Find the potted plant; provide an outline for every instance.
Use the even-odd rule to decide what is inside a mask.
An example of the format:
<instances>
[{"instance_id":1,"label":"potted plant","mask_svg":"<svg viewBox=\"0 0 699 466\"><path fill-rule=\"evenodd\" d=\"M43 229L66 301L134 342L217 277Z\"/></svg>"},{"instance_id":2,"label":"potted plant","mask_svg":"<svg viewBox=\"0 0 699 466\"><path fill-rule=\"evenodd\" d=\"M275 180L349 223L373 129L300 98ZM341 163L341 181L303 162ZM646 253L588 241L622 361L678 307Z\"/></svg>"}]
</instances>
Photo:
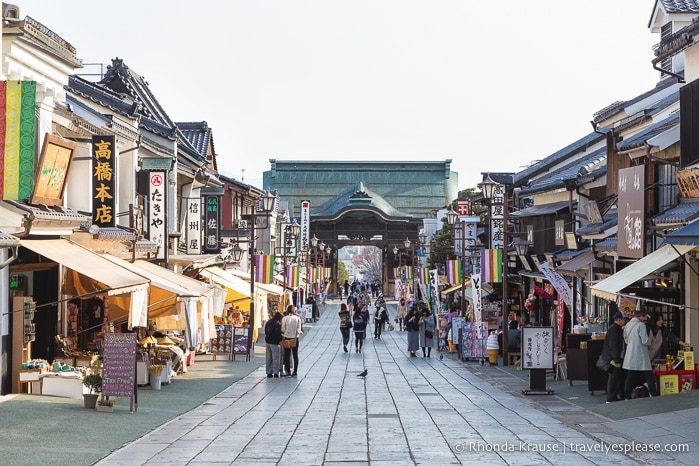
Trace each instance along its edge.
<instances>
[{"instance_id":1,"label":"potted plant","mask_svg":"<svg viewBox=\"0 0 699 466\"><path fill-rule=\"evenodd\" d=\"M100 399L97 405L97 411L104 412L113 412L114 401L108 398L104 398Z\"/></svg>"},{"instance_id":2,"label":"potted plant","mask_svg":"<svg viewBox=\"0 0 699 466\"><path fill-rule=\"evenodd\" d=\"M97 360L86 370L83 376L82 381L83 385L88 388L88 393L83 395L84 403L84 407L88 409L95 409L96 403L102 388L101 361Z\"/></svg>"}]
</instances>

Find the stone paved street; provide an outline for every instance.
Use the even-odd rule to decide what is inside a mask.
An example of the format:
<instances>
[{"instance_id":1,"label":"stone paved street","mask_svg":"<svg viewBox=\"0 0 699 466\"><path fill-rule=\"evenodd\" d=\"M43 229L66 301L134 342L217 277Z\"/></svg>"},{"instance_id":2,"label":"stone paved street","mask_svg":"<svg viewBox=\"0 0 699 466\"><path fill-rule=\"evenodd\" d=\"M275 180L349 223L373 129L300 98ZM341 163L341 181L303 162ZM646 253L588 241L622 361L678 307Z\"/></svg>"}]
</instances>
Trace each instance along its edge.
<instances>
[{"instance_id":1,"label":"stone paved street","mask_svg":"<svg viewBox=\"0 0 699 466\"><path fill-rule=\"evenodd\" d=\"M447 357L440 361L437 353L431 358L410 358L406 356L406 334L398 331L384 332L381 340L367 339L362 354L343 352L337 318L338 304L328 304L319 322L307 325L301 340L298 378L267 379L262 367L198 407L105 458L100 464L309 464L576 464L648 464L670 459L659 454L644 456L600 451L599 440L522 400L497 388L465 369L463 363ZM608 433L605 441L629 445L628 439ZM356 376L365 368L369 371L366 379Z\"/></svg>"}]
</instances>

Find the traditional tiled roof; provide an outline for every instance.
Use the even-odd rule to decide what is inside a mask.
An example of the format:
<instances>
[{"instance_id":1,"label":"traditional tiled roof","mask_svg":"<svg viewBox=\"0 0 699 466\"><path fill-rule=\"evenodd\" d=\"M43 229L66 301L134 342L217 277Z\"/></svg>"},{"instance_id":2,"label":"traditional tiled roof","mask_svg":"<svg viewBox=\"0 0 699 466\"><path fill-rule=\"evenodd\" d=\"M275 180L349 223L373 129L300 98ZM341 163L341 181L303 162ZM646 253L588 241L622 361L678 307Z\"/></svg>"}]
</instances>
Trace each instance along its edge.
<instances>
[{"instance_id":1,"label":"traditional tiled roof","mask_svg":"<svg viewBox=\"0 0 699 466\"><path fill-rule=\"evenodd\" d=\"M519 172L515 174L515 178L514 183L515 187L521 186L527 183L528 181L544 174L548 175L550 168L578 154L582 154L589 147L605 139L607 135L593 132L585 136Z\"/></svg>"},{"instance_id":2,"label":"traditional tiled roof","mask_svg":"<svg viewBox=\"0 0 699 466\"><path fill-rule=\"evenodd\" d=\"M661 121L648 127L644 130L622 141L617 144L617 149L622 152L631 150L635 148L641 147L650 139L678 125L680 121L680 116L678 112Z\"/></svg>"},{"instance_id":3,"label":"traditional tiled roof","mask_svg":"<svg viewBox=\"0 0 699 466\"><path fill-rule=\"evenodd\" d=\"M667 235L664 243L678 245L699 245L699 222L695 221Z\"/></svg>"},{"instance_id":4,"label":"traditional tiled roof","mask_svg":"<svg viewBox=\"0 0 699 466\"><path fill-rule=\"evenodd\" d=\"M618 221L618 213L617 209L613 209L606 213L603 217L603 223L590 223L585 226L576 229L576 233L581 236L593 235L600 234L616 225Z\"/></svg>"},{"instance_id":5,"label":"traditional tiled roof","mask_svg":"<svg viewBox=\"0 0 699 466\"><path fill-rule=\"evenodd\" d=\"M183 134L189 141L192 145L202 156L206 157L208 151L208 147L211 140L212 131L208 126L207 122L203 121L204 122L177 122L176 124Z\"/></svg>"},{"instance_id":6,"label":"traditional tiled roof","mask_svg":"<svg viewBox=\"0 0 699 466\"><path fill-rule=\"evenodd\" d=\"M625 108L630 106L647 98L656 93L676 84L676 80L661 80L654 88L629 100L623 101L618 101L600 110L593 115L593 123L598 123L607 119L617 114Z\"/></svg>"},{"instance_id":7,"label":"traditional tiled roof","mask_svg":"<svg viewBox=\"0 0 699 466\"><path fill-rule=\"evenodd\" d=\"M695 0L658 0L657 4L658 3L662 4L667 13L699 13L699 1Z\"/></svg>"},{"instance_id":8,"label":"traditional tiled roof","mask_svg":"<svg viewBox=\"0 0 699 466\"><path fill-rule=\"evenodd\" d=\"M519 195L532 194L549 191L565 187L565 180L576 179L578 184L580 184L592 181L606 174L606 148L603 147L571 162L555 170L549 172L544 176L532 180L530 184L521 188Z\"/></svg>"},{"instance_id":9,"label":"traditional tiled roof","mask_svg":"<svg viewBox=\"0 0 699 466\"><path fill-rule=\"evenodd\" d=\"M656 216L652 220L653 224L657 226L666 225L681 225L689 223L699 218L699 199L684 199L683 197L678 205L667 210L661 214Z\"/></svg>"},{"instance_id":10,"label":"traditional tiled roof","mask_svg":"<svg viewBox=\"0 0 699 466\"><path fill-rule=\"evenodd\" d=\"M356 188L348 190L338 195L335 200L323 209L314 214L314 218L334 218L339 216L342 212L352 208L360 208L373 211L384 214L388 217L395 218L410 218L413 216L397 209L387 201L383 197L369 189L360 182Z\"/></svg>"},{"instance_id":11,"label":"traditional tiled roof","mask_svg":"<svg viewBox=\"0 0 699 466\"><path fill-rule=\"evenodd\" d=\"M38 21L28 16L24 20L15 22L7 22L3 27L3 35L8 34L19 34L53 55L75 67L82 67L82 61L76 57L76 48Z\"/></svg>"}]
</instances>

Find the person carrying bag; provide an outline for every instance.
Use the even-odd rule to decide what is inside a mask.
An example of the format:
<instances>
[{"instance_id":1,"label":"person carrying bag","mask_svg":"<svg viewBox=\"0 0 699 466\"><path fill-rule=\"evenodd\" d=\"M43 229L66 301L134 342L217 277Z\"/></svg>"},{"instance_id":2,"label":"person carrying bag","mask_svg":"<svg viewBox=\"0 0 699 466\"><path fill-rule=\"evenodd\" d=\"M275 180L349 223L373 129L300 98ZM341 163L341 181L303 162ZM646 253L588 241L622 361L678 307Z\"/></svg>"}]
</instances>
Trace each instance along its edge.
<instances>
[{"instance_id":1,"label":"person carrying bag","mask_svg":"<svg viewBox=\"0 0 699 466\"><path fill-rule=\"evenodd\" d=\"M284 356L283 360L285 376L297 376L298 366L298 339L301 329L301 323L293 305L289 305L282 321L282 337L283 335L282 346L284 349ZM291 371L291 358L292 354L294 359L293 374Z\"/></svg>"}]
</instances>

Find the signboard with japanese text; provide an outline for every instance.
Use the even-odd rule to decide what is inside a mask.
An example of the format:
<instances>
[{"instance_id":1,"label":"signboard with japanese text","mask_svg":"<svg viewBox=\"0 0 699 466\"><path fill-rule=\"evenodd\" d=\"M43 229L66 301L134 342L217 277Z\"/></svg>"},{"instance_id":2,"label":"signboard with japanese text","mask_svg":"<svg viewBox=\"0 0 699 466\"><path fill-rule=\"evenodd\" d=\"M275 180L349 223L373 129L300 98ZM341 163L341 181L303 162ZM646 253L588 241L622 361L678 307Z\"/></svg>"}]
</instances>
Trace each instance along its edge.
<instances>
[{"instance_id":1,"label":"signboard with japanese text","mask_svg":"<svg viewBox=\"0 0 699 466\"><path fill-rule=\"evenodd\" d=\"M460 200L458 201L457 202L457 215L461 217L462 216L470 216L471 214L470 201L464 201Z\"/></svg>"},{"instance_id":2,"label":"signboard with japanese text","mask_svg":"<svg viewBox=\"0 0 699 466\"><path fill-rule=\"evenodd\" d=\"M45 138L37 171L35 172L34 190L30 199L30 204L42 204L51 206L62 205L65 186L65 182L73 153L76 147L74 142L52 135L47 134Z\"/></svg>"},{"instance_id":3,"label":"signboard with japanese text","mask_svg":"<svg viewBox=\"0 0 699 466\"><path fill-rule=\"evenodd\" d=\"M526 370L539 369L553 369L554 365L554 327L522 327L522 369Z\"/></svg>"},{"instance_id":4,"label":"signboard with japanese text","mask_svg":"<svg viewBox=\"0 0 699 466\"><path fill-rule=\"evenodd\" d=\"M148 225L149 239L158 245L157 259L165 259L166 255L167 242L166 233L165 198L166 194L166 181L165 172L149 172L149 200Z\"/></svg>"},{"instance_id":5,"label":"signboard with japanese text","mask_svg":"<svg viewBox=\"0 0 699 466\"><path fill-rule=\"evenodd\" d=\"M485 323L469 322L465 322L461 328L461 360L467 360L471 358L482 358L487 355L486 346L486 338L479 338L478 335L483 335L488 332L484 332Z\"/></svg>"},{"instance_id":6,"label":"signboard with japanese text","mask_svg":"<svg viewBox=\"0 0 699 466\"><path fill-rule=\"evenodd\" d=\"M186 236L187 254L201 254L201 198L190 198L186 200L186 207L187 211L186 218Z\"/></svg>"},{"instance_id":7,"label":"signboard with japanese text","mask_svg":"<svg viewBox=\"0 0 699 466\"><path fill-rule=\"evenodd\" d=\"M92 157L93 161L92 178L92 223L101 227L114 227L116 223L115 200L116 167L115 166L115 136L111 135L100 136L99 134L92 137Z\"/></svg>"},{"instance_id":8,"label":"signboard with japanese text","mask_svg":"<svg viewBox=\"0 0 699 466\"><path fill-rule=\"evenodd\" d=\"M490 229L491 233L490 238L490 249L503 249L504 245L505 225L504 226L505 192L505 185L501 184L495 184L493 192L492 204L490 207Z\"/></svg>"},{"instance_id":9,"label":"signboard with japanese text","mask_svg":"<svg viewBox=\"0 0 699 466\"><path fill-rule=\"evenodd\" d=\"M104 396L133 396L136 379L136 363L137 333L104 333L103 359L102 378L102 392Z\"/></svg>"},{"instance_id":10,"label":"signboard with japanese text","mask_svg":"<svg viewBox=\"0 0 699 466\"><path fill-rule=\"evenodd\" d=\"M643 258L645 249L645 164L619 170L618 175L618 233L617 252L620 257L637 258Z\"/></svg>"},{"instance_id":11,"label":"signboard with japanese text","mask_svg":"<svg viewBox=\"0 0 699 466\"><path fill-rule=\"evenodd\" d=\"M553 286L558 293L561 300L571 309L573 300L572 296L571 287L563 276L552 268L548 262L538 264L539 269Z\"/></svg>"},{"instance_id":12,"label":"signboard with japanese text","mask_svg":"<svg viewBox=\"0 0 699 466\"><path fill-rule=\"evenodd\" d=\"M205 208L204 217L204 241L203 250L207 253L218 253L220 248L219 243L219 234L220 236L219 223L220 212L219 205L219 196L204 196L204 203Z\"/></svg>"},{"instance_id":13,"label":"signboard with japanese text","mask_svg":"<svg viewBox=\"0 0 699 466\"><path fill-rule=\"evenodd\" d=\"M459 221L454 230L454 236L455 240L454 247L455 254L459 257L469 256L474 254L474 249L476 248L477 232L477 227L481 217L473 216L464 216L459 217ZM462 251L462 244L465 249L465 251ZM464 239L462 243L462 235L464 235Z\"/></svg>"},{"instance_id":14,"label":"signboard with japanese text","mask_svg":"<svg viewBox=\"0 0 699 466\"><path fill-rule=\"evenodd\" d=\"M565 220L555 220L555 227L554 231L555 233L555 246L565 246Z\"/></svg>"},{"instance_id":15,"label":"signboard with japanese text","mask_svg":"<svg viewBox=\"0 0 699 466\"><path fill-rule=\"evenodd\" d=\"M299 236L299 247L302 252L308 250L309 243L310 239L310 202L306 200L301 201L301 220L300 224L301 226Z\"/></svg>"}]
</instances>

